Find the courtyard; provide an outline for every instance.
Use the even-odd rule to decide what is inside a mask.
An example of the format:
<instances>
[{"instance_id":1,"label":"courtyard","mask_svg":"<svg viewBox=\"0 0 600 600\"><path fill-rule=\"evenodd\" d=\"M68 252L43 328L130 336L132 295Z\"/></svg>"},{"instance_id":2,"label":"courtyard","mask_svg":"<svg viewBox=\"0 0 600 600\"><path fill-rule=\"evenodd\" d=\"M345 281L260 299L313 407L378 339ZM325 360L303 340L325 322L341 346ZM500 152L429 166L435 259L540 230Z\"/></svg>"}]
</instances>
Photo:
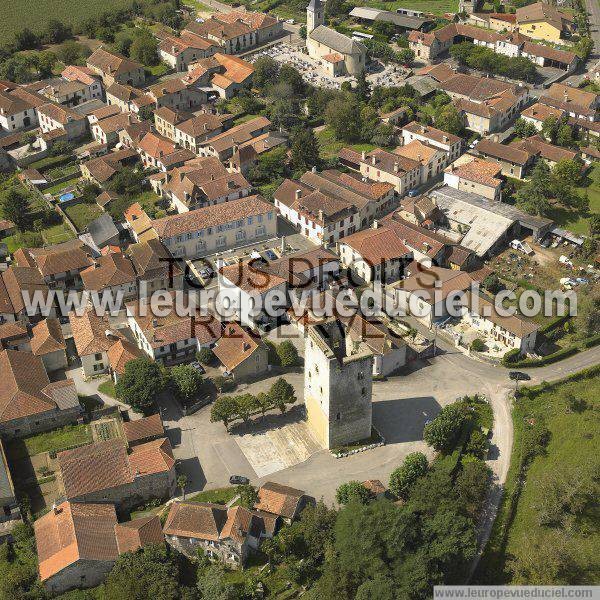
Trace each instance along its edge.
<instances>
[{"instance_id":1,"label":"courtyard","mask_svg":"<svg viewBox=\"0 0 600 600\"><path fill-rule=\"evenodd\" d=\"M255 54L250 58L250 62L254 62L262 56L267 56L283 64L290 64L298 70L306 82L315 86L338 90L345 81L352 82L356 79L352 76L340 76L334 77L327 75L319 61L310 57L298 47L281 42ZM374 59L367 67L366 77L371 85L392 87L402 85L411 72L399 65L385 65Z\"/></svg>"}]
</instances>

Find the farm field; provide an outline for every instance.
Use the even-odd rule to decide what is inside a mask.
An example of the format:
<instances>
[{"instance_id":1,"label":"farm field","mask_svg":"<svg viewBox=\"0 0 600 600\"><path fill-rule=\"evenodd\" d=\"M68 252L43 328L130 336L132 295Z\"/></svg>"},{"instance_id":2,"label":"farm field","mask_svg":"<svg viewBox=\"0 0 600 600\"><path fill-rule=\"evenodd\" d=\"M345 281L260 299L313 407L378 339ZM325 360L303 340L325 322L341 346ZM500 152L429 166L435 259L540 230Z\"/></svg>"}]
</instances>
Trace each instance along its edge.
<instances>
[{"instance_id":1,"label":"farm field","mask_svg":"<svg viewBox=\"0 0 600 600\"><path fill-rule=\"evenodd\" d=\"M104 13L121 9L130 4L130 0L104 0L100 2L93 0L0 0L0 10L3 17L0 21L0 44L11 40L15 31L27 27L37 33L43 30L50 15L55 18L68 24L75 25L87 19Z\"/></svg>"}]
</instances>

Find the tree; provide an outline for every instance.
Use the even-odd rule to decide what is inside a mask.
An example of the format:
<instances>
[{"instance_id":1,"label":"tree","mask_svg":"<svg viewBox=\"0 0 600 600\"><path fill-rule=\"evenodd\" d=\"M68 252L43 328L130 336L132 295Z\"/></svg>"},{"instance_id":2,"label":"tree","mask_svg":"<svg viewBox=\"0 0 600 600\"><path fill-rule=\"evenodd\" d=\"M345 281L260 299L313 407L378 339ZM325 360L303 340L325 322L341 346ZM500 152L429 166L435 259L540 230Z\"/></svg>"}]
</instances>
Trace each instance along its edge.
<instances>
[{"instance_id":1,"label":"tree","mask_svg":"<svg viewBox=\"0 0 600 600\"><path fill-rule=\"evenodd\" d=\"M583 339L594 336L600 333L600 289L596 286L591 286L589 290L584 294L580 294L578 299L577 314L575 318L575 326L578 338Z\"/></svg>"},{"instance_id":2,"label":"tree","mask_svg":"<svg viewBox=\"0 0 600 600\"><path fill-rule=\"evenodd\" d=\"M485 458L489 448L489 442L487 437L481 429L474 429L471 434L468 442L465 448L465 454L470 454L479 458Z\"/></svg>"},{"instance_id":3,"label":"tree","mask_svg":"<svg viewBox=\"0 0 600 600\"><path fill-rule=\"evenodd\" d=\"M370 501L370 492L358 481L351 481L341 484L336 491L336 501L340 504L346 505L352 502L358 502L364 504Z\"/></svg>"},{"instance_id":4,"label":"tree","mask_svg":"<svg viewBox=\"0 0 600 600\"><path fill-rule=\"evenodd\" d=\"M155 65L159 63L158 46L157 40L151 35L142 34L137 36L132 43L130 49L130 57L135 60L145 65L150 66Z\"/></svg>"},{"instance_id":5,"label":"tree","mask_svg":"<svg viewBox=\"0 0 600 600\"><path fill-rule=\"evenodd\" d=\"M246 423L247 423L251 415L258 407L255 396L251 394L244 394L239 396L235 397L236 401L236 415L242 419Z\"/></svg>"},{"instance_id":6,"label":"tree","mask_svg":"<svg viewBox=\"0 0 600 600\"><path fill-rule=\"evenodd\" d=\"M408 48L403 48L397 53L398 61L404 65L409 66L411 65L415 58L415 52Z\"/></svg>"},{"instance_id":7,"label":"tree","mask_svg":"<svg viewBox=\"0 0 600 600\"><path fill-rule=\"evenodd\" d=\"M371 106L366 104L362 106L360 114L361 124L361 137L362 141L368 142L372 141L373 136L376 134L380 119L378 112Z\"/></svg>"},{"instance_id":8,"label":"tree","mask_svg":"<svg viewBox=\"0 0 600 600\"><path fill-rule=\"evenodd\" d=\"M353 94L343 94L328 103L325 112L325 121L333 131L336 138L345 142L357 142L360 138L361 127L360 112L360 106Z\"/></svg>"},{"instance_id":9,"label":"tree","mask_svg":"<svg viewBox=\"0 0 600 600\"><path fill-rule=\"evenodd\" d=\"M39 41L36 35L28 28L24 28L14 34L14 46L16 51L29 50L35 49L39 45Z\"/></svg>"},{"instance_id":10,"label":"tree","mask_svg":"<svg viewBox=\"0 0 600 600\"><path fill-rule=\"evenodd\" d=\"M572 128L566 124L562 124L558 129L556 137L556 144L563 147L573 147L575 144Z\"/></svg>"},{"instance_id":11,"label":"tree","mask_svg":"<svg viewBox=\"0 0 600 600\"><path fill-rule=\"evenodd\" d=\"M497 294L503 287L498 276L494 272L493 274L488 275L483 279L482 284L483 288L489 292L493 294Z\"/></svg>"},{"instance_id":12,"label":"tree","mask_svg":"<svg viewBox=\"0 0 600 600\"><path fill-rule=\"evenodd\" d=\"M325 11L327 16L338 16L348 14L349 11L347 5L345 4L345 0L328 0L325 6Z\"/></svg>"},{"instance_id":13,"label":"tree","mask_svg":"<svg viewBox=\"0 0 600 600\"><path fill-rule=\"evenodd\" d=\"M142 192L142 182L144 178L143 173L134 170L130 168L124 168L115 174L110 183L109 186L110 191L116 192L118 194L126 196L133 196Z\"/></svg>"},{"instance_id":14,"label":"tree","mask_svg":"<svg viewBox=\"0 0 600 600\"><path fill-rule=\"evenodd\" d=\"M240 504L246 508L251 510L258 501L259 499L257 490L251 485L248 484L244 485L240 485L236 487L236 494L240 496Z\"/></svg>"},{"instance_id":15,"label":"tree","mask_svg":"<svg viewBox=\"0 0 600 600\"><path fill-rule=\"evenodd\" d=\"M294 96L300 97L304 95L306 86L301 74L296 68L289 64L285 63L280 67L279 72L278 83L283 83L288 85L291 89Z\"/></svg>"},{"instance_id":16,"label":"tree","mask_svg":"<svg viewBox=\"0 0 600 600\"><path fill-rule=\"evenodd\" d=\"M371 600L375 599L380 600L397 600L396 592L397 586L392 578L382 575L375 575L374 579L370 579L361 584L356 593L355 600Z\"/></svg>"},{"instance_id":17,"label":"tree","mask_svg":"<svg viewBox=\"0 0 600 600\"><path fill-rule=\"evenodd\" d=\"M318 140L315 135L313 129L309 127L297 127L292 130L290 137L291 155L291 162L292 166L295 170L302 171L310 170L314 166L319 166L321 161L320 158L320 149Z\"/></svg>"},{"instance_id":18,"label":"tree","mask_svg":"<svg viewBox=\"0 0 600 600\"><path fill-rule=\"evenodd\" d=\"M537 134L538 132L534 124L522 118L518 118L514 124L514 129L515 135L521 138L527 138Z\"/></svg>"},{"instance_id":19,"label":"tree","mask_svg":"<svg viewBox=\"0 0 600 600\"><path fill-rule=\"evenodd\" d=\"M228 424L234 419L237 414L237 403L235 398L231 396L223 396L216 399L211 408L211 413L210 418L211 422L222 422L228 430Z\"/></svg>"},{"instance_id":20,"label":"tree","mask_svg":"<svg viewBox=\"0 0 600 600\"><path fill-rule=\"evenodd\" d=\"M148 358L141 357L131 360L126 363L123 375L118 379L115 389L118 398L131 406L134 411L147 414L154 406L157 395L160 394L164 387L164 382L163 375L158 364Z\"/></svg>"},{"instance_id":21,"label":"tree","mask_svg":"<svg viewBox=\"0 0 600 600\"><path fill-rule=\"evenodd\" d=\"M588 222L589 230L590 235L594 237L600 235L600 214L592 214L589 218Z\"/></svg>"},{"instance_id":22,"label":"tree","mask_svg":"<svg viewBox=\"0 0 600 600\"><path fill-rule=\"evenodd\" d=\"M30 226L31 218L29 211L28 200L25 193L15 188L9 188L4 194L0 200L0 205L4 218L13 222L21 232L25 230Z\"/></svg>"},{"instance_id":23,"label":"tree","mask_svg":"<svg viewBox=\"0 0 600 600\"><path fill-rule=\"evenodd\" d=\"M264 89L268 86L272 85L277 79L279 72L279 63L273 58L266 56L261 56L253 63L254 71L252 79L253 86L259 89Z\"/></svg>"},{"instance_id":24,"label":"tree","mask_svg":"<svg viewBox=\"0 0 600 600\"><path fill-rule=\"evenodd\" d=\"M65 65L74 65L79 64L89 53L89 48L73 40L66 40L57 50L57 56Z\"/></svg>"},{"instance_id":25,"label":"tree","mask_svg":"<svg viewBox=\"0 0 600 600\"><path fill-rule=\"evenodd\" d=\"M181 490L182 496L182 498L185 502L185 489L187 485L188 481L188 477L184 474L180 474L177 478L177 487Z\"/></svg>"},{"instance_id":26,"label":"tree","mask_svg":"<svg viewBox=\"0 0 600 600\"><path fill-rule=\"evenodd\" d=\"M491 473L484 461L477 458L468 457L464 457L462 461L462 468L455 481L455 490L459 501L465 510L471 517L475 518L479 515L488 490L489 482Z\"/></svg>"},{"instance_id":27,"label":"tree","mask_svg":"<svg viewBox=\"0 0 600 600\"><path fill-rule=\"evenodd\" d=\"M97 197L102 191L100 187L96 184L92 182L87 182L89 183L84 184L81 190L80 194L83 202L91 204L95 202Z\"/></svg>"},{"instance_id":28,"label":"tree","mask_svg":"<svg viewBox=\"0 0 600 600\"><path fill-rule=\"evenodd\" d=\"M576 160L568 159L561 159L556 163L552 169L552 176L554 180L563 183L576 186L579 185L581 178L581 165Z\"/></svg>"},{"instance_id":29,"label":"tree","mask_svg":"<svg viewBox=\"0 0 600 600\"><path fill-rule=\"evenodd\" d=\"M225 581L226 574L225 567L221 564L215 564L210 566L205 570L199 570L197 586L201 600L238 600L239 596L234 586Z\"/></svg>"},{"instance_id":30,"label":"tree","mask_svg":"<svg viewBox=\"0 0 600 600\"><path fill-rule=\"evenodd\" d=\"M588 58L592 50L593 50L594 44L591 38L587 36L581 36L575 46L575 52L578 56L584 60Z\"/></svg>"},{"instance_id":31,"label":"tree","mask_svg":"<svg viewBox=\"0 0 600 600\"><path fill-rule=\"evenodd\" d=\"M197 397L203 384L203 378L199 371L190 365L179 365L171 368L171 379L174 389L176 395L184 404L188 404Z\"/></svg>"},{"instance_id":32,"label":"tree","mask_svg":"<svg viewBox=\"0 0 600 600\"><path fill-rule=\"evenodd\" d=\"M455 135L460 135L464 129L462 118L456 108L453 104L448 104L440 110L435 119L435 126L439 129Z\"/></svg>"},{"instance_id":33,"label":"tree","mask_svg":"<svg viewBox=\"0 0 600 600\"><path fill-rule=\"evenodd\" d=\"M423 435L425 442L439 452L448 453L452 451L464 424L466 420L466 416L463 407L457 404L454 404L444 407L435 419L425 426Z\"/></svg>"},{"instance_id":34,"label":"tree","mask_svg":"<svg viewBox=\"0 0 600 600\"><path fill-rule=\"evenodd\" d=\"M298 352L292 341L286 340L277 346L277 352L279 359L280 365L284 367L289 367L297 365L299 360Z\"/></svg>"},{"instance_id":35,"label":"tree","mask_svg":"<svg viewBox=\"0 0 600 600\"><path fill-rule=\"evenodd\" d=\"M406 499L411 488L417 479L427 473L429 466L426 456L420 452L415 452L407 455L402 465L391 473L389 481L389 488L398 498Z\"/></svg>"},{"instance_id":36,"label":"tree","mask_svg":"<svg viewBox=\"0 0 600 600\"><path fill-rule=\"evenodd\" d=\"M130 600L144 600L149 597L158 600L175 600L180 597L179 578L179 569L175 553L167 552L166 545L147 545L135 552L127 552L119 556L104 585L99 589L99 599L104 600L119 600L123 598Z\"/></svg>"},{"instance_id":37,"label":"tree","mask_svg":"<svg viewBox=\"0 0 600 600\"><path fill-rule=\"evenodd\" d=\"M38 72L38 76L42 79L49 78L52 74L57 61L56 55L52 52L48 51L38 52L32 59L36 67Z\"/></svg>"},{"instance_id":38,"label":"tree","mask_svg":"<svg viewBox=\"0 0 600 600\"><path fill-rule=\"evenodd\" d=\"M58 44L66 40L72 36L72 32L71 27L66 25L57 19L50 19L47 23L43 37L46 42L50 44Z\"/></svg>"},{"instance_id":39,"label":"tree","mask_svg":"<svg viewBox=\"0 0 600 600\"><path fill-rule=\"evenodd\" d=\"M370 97L370 86L366 78L366 73L365 69L361 69L359 73L356 78L357 83L356 84L355 91L357 98L360 102L365 103L369 101Z\"/></svg>"},{"instance_id":40,"label":"tree","mask_svg":"<svg viewBox=\"0 0 600 600\"><path fill-rule=\"evenodd\" d=\"M208 365L212 364L215 359L215 355L212 349L208 347L201 347L199 351L196 354L196 358L200 363L204 365Z\"/></svg>"},{"instance_id":41,"label":"tree","mask_svg":"<svg viewBox=\"0 0 600 600\"><path fill-rule=\"evenodd\" d=\"M542 133L546 139L550 141L550 142L555 145L558 132L560 125L560 121L555 115L551 115L542 122Z\"/></svg>"},{"instance_id":42,"label":"tree","mask_svg":"<svg viewBox=\"0 0 600 600\"><path fill-rule=\"evenodd\" d=\"M274 406L278 407L283 413L285 410L285 405L295 403L296 397L293 386L284 379L285 378L279 377L272 385L269 391L269 396Z\"/></svg>"},{"instance_id":43,"label":"tree","mask_svg":"<svg viewBox=\"0 0 600 600\"><path fill-rule=\"evenodd\" d=\"M263 417L265 416L266 411L270 409L273 405L273 401L271 397L268 393L263 392L259 392L256 397L257 405L260 410Z\"/></svg>"}]
</instances>

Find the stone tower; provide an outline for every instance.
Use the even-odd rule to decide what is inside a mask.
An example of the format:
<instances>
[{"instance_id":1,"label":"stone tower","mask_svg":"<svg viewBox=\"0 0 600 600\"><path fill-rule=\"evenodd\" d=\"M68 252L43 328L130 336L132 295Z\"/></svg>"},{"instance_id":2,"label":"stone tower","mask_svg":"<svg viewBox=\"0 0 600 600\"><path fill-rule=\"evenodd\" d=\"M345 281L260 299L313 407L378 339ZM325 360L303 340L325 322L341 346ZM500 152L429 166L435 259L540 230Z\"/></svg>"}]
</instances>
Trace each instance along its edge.
<instances>
[{"instance_id":1,"label":"stone tower","mask_svg":"<svg viewBox=\"0 0 600 600\"><path fill-rule=\"evenodd\" d=\"M363 343L354 341L347 335L343 324L338 320L308 327L307 332L305 350L305 362L304 393L308 425L325 448L331 448L369 438L371 434L372 420L372 380L373 356L371 352Z\"/></svg>"},{"instance_id":2,"label":"stone tower","mask_svg":"<svg viewBox=\"0 0 600 600\"><path fill-rule=\"evenodd\" d=\"M311 0L307 8L307 34L308 34L317 27L324 24L324 7L321 0Z\"/></svg>"},{"instance_id":3,"label":"stone tower","mask_svg":"<svg viewBox=\"0 0 600 600\"><path fill-rule=\"evenodd\" d=\"M459 0L459 8L458 12L461 13L471 14L476 13L481 11L483 6L483 0Z\"/></svg>"}]
</instances>

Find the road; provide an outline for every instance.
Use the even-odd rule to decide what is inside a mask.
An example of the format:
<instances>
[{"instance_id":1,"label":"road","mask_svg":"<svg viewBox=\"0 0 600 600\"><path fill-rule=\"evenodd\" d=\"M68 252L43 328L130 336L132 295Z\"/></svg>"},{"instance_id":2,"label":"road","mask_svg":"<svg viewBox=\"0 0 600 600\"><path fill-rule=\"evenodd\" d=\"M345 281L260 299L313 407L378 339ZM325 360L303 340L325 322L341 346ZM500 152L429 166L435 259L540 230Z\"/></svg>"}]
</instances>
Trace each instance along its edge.
<instances>
[{"instance_id":1,"label":"road","mask_svg":"<svg viewBox=\"0 0 600 600\"><path fill-rule=\"evenodd\" d=\"M594 49L590 57L591 64L600 58L600 3L596 0L586 0L586 5L588 14L590 29L590 35L594 43Z\"/></svg>"}]
</instances>

